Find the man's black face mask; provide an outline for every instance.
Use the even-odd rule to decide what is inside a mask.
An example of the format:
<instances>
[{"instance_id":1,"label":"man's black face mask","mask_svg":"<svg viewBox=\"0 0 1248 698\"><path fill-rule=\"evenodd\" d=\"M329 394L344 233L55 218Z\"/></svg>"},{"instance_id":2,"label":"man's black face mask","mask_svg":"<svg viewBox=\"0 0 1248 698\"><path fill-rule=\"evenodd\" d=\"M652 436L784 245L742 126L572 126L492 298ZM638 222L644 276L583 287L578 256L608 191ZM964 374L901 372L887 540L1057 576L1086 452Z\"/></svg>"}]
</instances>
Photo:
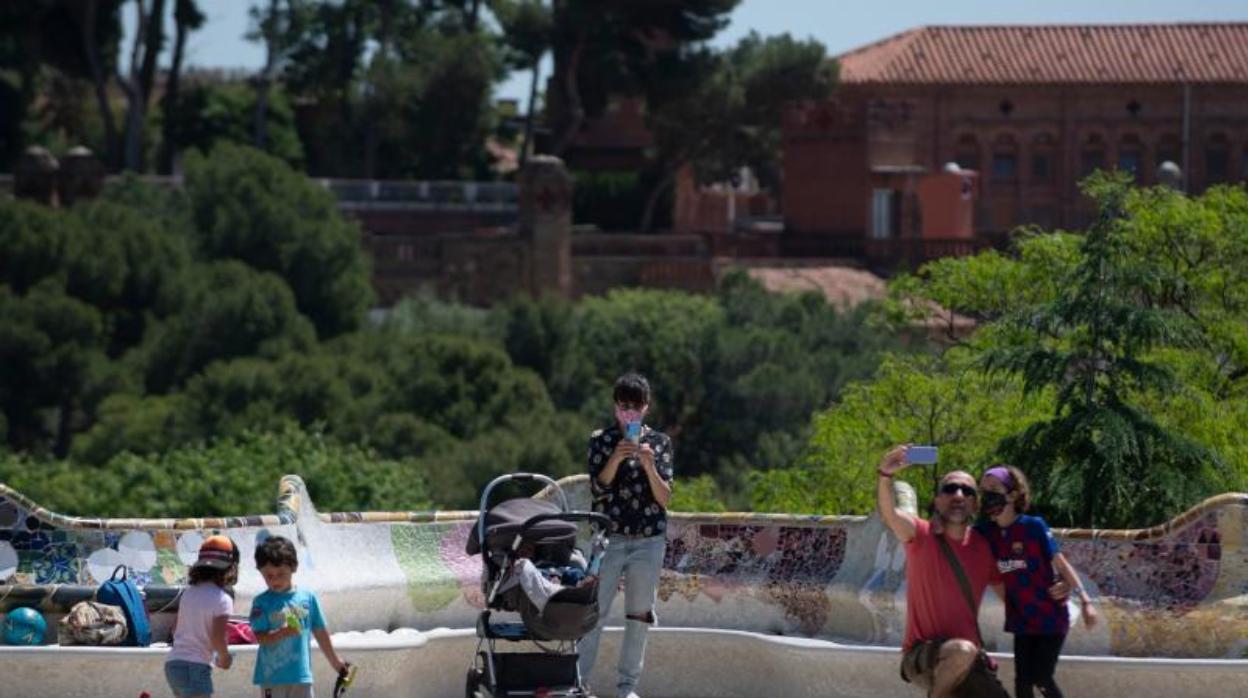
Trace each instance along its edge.
<instances>
[{"instance_id":1,"label":"man's black face mask","mask_svg":"<svg viewBox=\"0 0 1248 698\"><path fill-rule=\"evenodd\" d=\"M1002 512L1006 506L1008 502L1006 495L999 492L985 491L980 494L981 505L980 508L981 512L990 517L996 516Z\"/></svg>"}]
</instances>

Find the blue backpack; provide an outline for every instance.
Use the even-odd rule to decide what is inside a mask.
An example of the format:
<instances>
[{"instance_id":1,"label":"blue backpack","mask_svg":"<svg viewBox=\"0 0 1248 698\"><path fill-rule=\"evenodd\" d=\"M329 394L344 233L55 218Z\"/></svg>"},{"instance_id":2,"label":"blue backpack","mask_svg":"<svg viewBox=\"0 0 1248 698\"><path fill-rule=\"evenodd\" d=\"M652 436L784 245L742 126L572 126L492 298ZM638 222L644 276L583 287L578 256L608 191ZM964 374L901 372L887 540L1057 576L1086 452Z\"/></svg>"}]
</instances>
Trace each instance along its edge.
<instances>
[{"instance_id":1,"label":"blue backpack","mask_svg":"<svg viewBox=\"0 0 1248 698\"><path fill-rule=\"evenodd\" d=\"M125 646L149 646L151 642L151 634L148 616L141 594L135 583L128 578L128 571L126 565L118 565L110 579L102 584L96 592L96 599L99 603L120 606L125 617L129 631L121 644Z\"/></svg>"}]
</instances>

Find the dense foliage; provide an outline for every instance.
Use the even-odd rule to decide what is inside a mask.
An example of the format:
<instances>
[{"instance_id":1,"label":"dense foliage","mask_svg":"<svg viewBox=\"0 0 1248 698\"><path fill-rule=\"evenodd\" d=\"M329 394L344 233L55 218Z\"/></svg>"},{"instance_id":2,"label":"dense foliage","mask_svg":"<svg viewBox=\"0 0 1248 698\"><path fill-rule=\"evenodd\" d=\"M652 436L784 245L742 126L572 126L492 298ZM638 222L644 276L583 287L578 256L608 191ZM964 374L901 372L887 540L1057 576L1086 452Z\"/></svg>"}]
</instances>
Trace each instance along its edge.
<instances>
[{"instance_id":1,"label":"dense foliage","mask_svg":"<svg viewBox=\"0 0 1248 698\"><path fill-rule=\"evenodd\" d=\"M341 218L321 188L275 157L221 143L208 155L191 157L184 190L159 190L129 178L97 201L65 210L0 201L0 243L8 252L0 271L0 434L10 453L0 479L68 512L200 515L263 507L283 470L304 474L320 506L352 509L474 506L481 487L499 473L525 469L558 476L583 472L587 436L610 415L610 387L616 375L633 368L650 376L656 390L651 421L676 439L681 477L705 476L676 502L701 508L745 503L745 472L790 465L805 445L810 412L830 404L845 383L870 375L881 352L897 344L867 324L868 312L839 313L818 295L773 295L743 274L730 275L714 295L628 289L581 301L522 299L488 310L419 297L406 300L377 323L368 324L367 268L353 228Z\"/></svg>"},{"instance_id":2,"label":"dense foliage","mask_svg":"<svg viewBox=\"0 0 1248 698\"><path fill-rule=\"evenodd\" d=\"M173 517L272 513L280 476L297 472L305 481L315 505L325 511L355 510L359 502L367 502L370 509L421 509L431 505L427 482L422 470L410 461L385 459L357 445L335 443L319 435L290 428L265 433L251 432L155 454L120 453L100 466L70 461L38 461L22 455L0 455L0 481L54 510L80 516L132 516Z\"/></svg>"},{"instance_id":3,"label":"dense foliage","mask_svg":"<svg viewBox=\"0 0 1248 698\"><path fill-rule=\"evenodd\" d=\"M761 509L865 513L873 507L873 466L892 443L934 443L941 448L941 467L908 472L925 500L938 473L957 467L975 471L1002 459L1022 466L1032 480L1039 510L1060 525L1144 526L1158 523L1223 490L1248 490L1244 433L1248 433L1248 368L1244 327L1248 327L1248 191L1220 186L1193 198L1164 188L1133 189L1122 179L1102 175L1086 182L1086 192L1100 204L1100 218L1084 233L1023 231L1010 254L987 252L971 258L940 260L893 282L893 319L908 324L923 318L944 335L949 347L938 357L893 357L885 362L876 379L849 386L841 403L815 417L815 434L802 467L753 475L753 503ZM957 332L953 317L977 319L978 328L970 335ZM929 316L934 303L954 312Z\"/></svg>"}]
</instances>

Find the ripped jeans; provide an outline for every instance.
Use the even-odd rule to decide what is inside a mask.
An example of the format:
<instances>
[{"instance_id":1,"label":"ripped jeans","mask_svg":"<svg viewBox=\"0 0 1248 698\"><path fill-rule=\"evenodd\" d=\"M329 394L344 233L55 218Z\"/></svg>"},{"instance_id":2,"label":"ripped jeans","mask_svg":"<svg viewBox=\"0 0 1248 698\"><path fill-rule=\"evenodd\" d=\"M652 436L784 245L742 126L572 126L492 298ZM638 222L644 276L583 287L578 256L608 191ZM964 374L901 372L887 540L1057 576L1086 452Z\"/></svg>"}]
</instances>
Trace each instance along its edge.
<instances>
[{"instance_id":1,"label":"ripped jeans","mask_svg":"<svg viewBox=\"0 0 1248 698\"><path fill-rule=\"evenodd\" d=\"M625 614L625 631L617 666L617 694L625 697L637 686L643 667L647 631L657 620L654 610L657 588L666 546L666 534L647 537L612 535L601 565L598 598L600 617L599 625L583 639L579 646L580 657L578 663L582 677L589 678L596 660L603 627L617 593L620 579L624 578Z\"/></svg>"}]
</instances>

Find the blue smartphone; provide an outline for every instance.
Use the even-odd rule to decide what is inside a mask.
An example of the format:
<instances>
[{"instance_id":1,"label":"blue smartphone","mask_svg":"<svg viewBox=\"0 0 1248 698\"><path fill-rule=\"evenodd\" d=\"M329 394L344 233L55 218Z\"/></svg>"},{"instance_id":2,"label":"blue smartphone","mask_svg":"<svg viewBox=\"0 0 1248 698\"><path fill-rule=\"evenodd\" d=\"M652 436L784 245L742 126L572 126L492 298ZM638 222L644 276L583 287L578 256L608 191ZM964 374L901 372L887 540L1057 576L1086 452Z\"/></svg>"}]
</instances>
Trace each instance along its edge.
<instances>
[{"instance_id":1,"label":"blue smartphone","mask_svg":"<svg viewBox=\"0 0 1248 698\"><path fill-rule=\"evenodd\" d=\"M926 465L936 464L937 460L937 447L933 446L911 446L906 449L906 460L907 464Z\"/></svg>"},{"instance_id":2,"label":"blue smartphone","mask_svg":"<svg viewBox=\"0 0 1248 698\"><path fill-rule=\"evenodd\" d=\"M634 443L639 443L641 432L641 422L630 422L626 424L625 438Z\"/></svg>"}]
</instances>

